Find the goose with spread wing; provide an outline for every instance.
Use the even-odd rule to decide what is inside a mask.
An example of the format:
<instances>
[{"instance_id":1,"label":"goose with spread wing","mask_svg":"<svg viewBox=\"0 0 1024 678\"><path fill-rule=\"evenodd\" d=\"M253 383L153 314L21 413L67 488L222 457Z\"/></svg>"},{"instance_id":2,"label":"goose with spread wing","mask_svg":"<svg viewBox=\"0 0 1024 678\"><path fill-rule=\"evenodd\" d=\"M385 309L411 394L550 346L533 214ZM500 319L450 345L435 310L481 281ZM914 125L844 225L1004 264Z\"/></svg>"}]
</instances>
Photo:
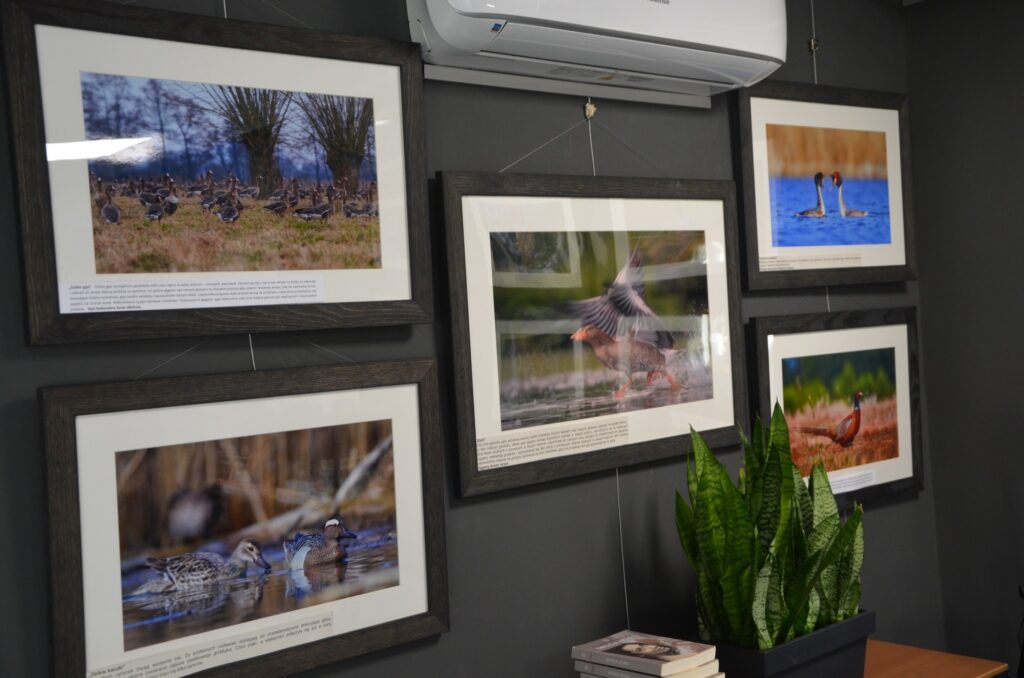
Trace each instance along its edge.
<instances>
[{"instance_id":1,"label":"goose with spread wing","mask_svg":"<svg viewBox=\"0 0 1024 678\"><path fill-rule=\"evenodd\" d=\"M646 372L648 385L659 375L664 377L675 391L680 387L665 365L678 351L673 350L674 338L662 321L644 301L643 269L639 244L631 254L629 259L603 295L571 303L571 309L580 318L582 327L570 337L576 341L585 341L590 344L600 362L610 369L623 373L627 380L616 392L616 398L622 398L631 384L634 373Z\"/></svg>"}]
</instances>

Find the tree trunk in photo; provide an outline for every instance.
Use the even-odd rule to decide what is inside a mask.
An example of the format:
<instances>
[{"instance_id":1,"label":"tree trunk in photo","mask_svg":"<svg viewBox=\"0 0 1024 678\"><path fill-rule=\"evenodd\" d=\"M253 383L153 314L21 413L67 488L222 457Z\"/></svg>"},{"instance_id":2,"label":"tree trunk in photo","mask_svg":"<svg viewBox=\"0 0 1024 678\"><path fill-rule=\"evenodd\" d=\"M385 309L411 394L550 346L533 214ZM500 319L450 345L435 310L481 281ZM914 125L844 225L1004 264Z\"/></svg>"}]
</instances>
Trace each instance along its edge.
<instances>
[{"instance_id":1,"label":"tree trunk in photo","mask_svg":"<svg viewBox=\"0 0 1024 678\"><path fill-rule=\"evenodd\" d=\"M374 145L372 141L373 115L372 100L316 94L303 94L297 102L309 127L321 146L324 154L324 161L335 180L347 179L350 194L355 192L359 186L360 167L367 155L374 152Z\"/></svg>"},{"instance_id":2,"label":"tree trunk in photo","mask_svg":"<svg viewBox=\"0 0 1024 678\"><path fill-rule=\"evenodd\" d=\"M240 145L245 148L248 157L249 181L253 182L262 174L261 192L279 184L280 176L276 155L276 151L293 97L291 93L274 90L214 85L207 85L202 89L205 95L200 101L206 108L222 117Z\"/></svg>"}]
</instances>

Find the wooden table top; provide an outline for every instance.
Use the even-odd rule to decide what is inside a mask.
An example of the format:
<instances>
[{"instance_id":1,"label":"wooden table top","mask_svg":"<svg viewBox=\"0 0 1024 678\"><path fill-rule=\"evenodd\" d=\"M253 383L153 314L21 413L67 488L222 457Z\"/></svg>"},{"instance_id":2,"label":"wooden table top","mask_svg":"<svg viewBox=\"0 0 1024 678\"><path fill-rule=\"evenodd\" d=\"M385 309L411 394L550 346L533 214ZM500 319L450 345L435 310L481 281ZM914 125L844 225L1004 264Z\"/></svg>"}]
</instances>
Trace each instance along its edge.
<instances>
[{"instance_id":1,"label":"wooden table top","mask_svg":"<svg viewBox=\"0 0 1024 678\"><path fill-rule=\"evenodd\" d=\"M864 678L992 678L1003 675L1009 670L1006 663L964 656L882 641L869 639L867 645Z\"/></svg>"}]
</instances>

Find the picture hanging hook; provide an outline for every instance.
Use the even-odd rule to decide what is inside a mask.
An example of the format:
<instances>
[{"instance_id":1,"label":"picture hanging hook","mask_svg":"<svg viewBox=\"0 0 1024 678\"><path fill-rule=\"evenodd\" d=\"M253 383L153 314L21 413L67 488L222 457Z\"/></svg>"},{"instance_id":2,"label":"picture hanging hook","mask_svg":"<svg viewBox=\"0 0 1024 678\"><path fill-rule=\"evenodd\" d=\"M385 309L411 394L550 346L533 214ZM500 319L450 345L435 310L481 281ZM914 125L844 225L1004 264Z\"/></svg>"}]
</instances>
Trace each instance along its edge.
<instances>
[{"instance_id":1,"label":"picture hanging hook","mask_svg":"<svg viewBox=\"0 0 1024 678\"><path fill-rule=\"evenodd\" d=\"M596 116L597 110L597 105L592 102L590 97L588 97L586 102L584 105L584 115L587 120L591 120Z\"/></svg>"}]
</instances>

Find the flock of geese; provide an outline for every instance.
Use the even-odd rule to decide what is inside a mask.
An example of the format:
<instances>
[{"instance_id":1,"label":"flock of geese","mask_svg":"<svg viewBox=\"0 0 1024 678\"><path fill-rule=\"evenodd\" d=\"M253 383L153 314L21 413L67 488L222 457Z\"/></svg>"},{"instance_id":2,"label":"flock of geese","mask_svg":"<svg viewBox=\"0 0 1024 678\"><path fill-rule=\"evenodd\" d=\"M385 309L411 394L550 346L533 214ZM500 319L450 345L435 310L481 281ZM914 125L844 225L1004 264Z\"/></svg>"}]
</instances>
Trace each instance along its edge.
<instances>
[{"instance_id":1,"label":"flock of geese","mask_svg":"<svg viewBox=\"0 0 1024 678\"><path fill-rule=\"evenodd\" d=\"M288 181L282 178L278 189L271 193L261 210L282 217L291 214L306 221L327 221L334 213L342 212L347 218L378 216L376 182L361 183L352 190L346 177L326 183L319 182L309 187L302 187L296 177ZM144 215L147 220L158 222L177 213L181 202L175 180L168 173L158 182L142 179L133 179L117 183L105 183L102 177L90 174L92 197L100 217L110 225L121 223L122 212L114 196L137 200L145 210ZM260 200L260 187L263 177L259 175L253 185L245 185L229 174L221 184L216 181L211 169L183 191L185 198L197 198L196 203L207 217L215 217L224 224L238 221L246 207L243 203L243 198L254 201Z\"/></svg>"},{"instance_id":2,"label":"flock of geese","mask_svg":"<svg viewBox=\"0 0 1024 678\"><path fill-rule=\"evenodd\" d=\"M847 208L844 200L843 191L843 180L840 171L834 171L830 176L832 182L832 186L838 188L838 194L839 212L841 217L867 217L869 212L862 210ZM817 172L814 177L817 195L817 203L816 207L796 213L795 216L799 217L822 218L826 216L826 211L822 193L822 187L825 176L822 172Z\"/></svg>"}]
</instances>

